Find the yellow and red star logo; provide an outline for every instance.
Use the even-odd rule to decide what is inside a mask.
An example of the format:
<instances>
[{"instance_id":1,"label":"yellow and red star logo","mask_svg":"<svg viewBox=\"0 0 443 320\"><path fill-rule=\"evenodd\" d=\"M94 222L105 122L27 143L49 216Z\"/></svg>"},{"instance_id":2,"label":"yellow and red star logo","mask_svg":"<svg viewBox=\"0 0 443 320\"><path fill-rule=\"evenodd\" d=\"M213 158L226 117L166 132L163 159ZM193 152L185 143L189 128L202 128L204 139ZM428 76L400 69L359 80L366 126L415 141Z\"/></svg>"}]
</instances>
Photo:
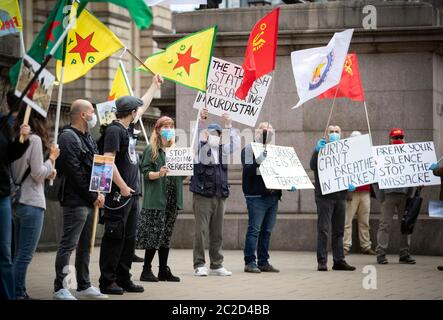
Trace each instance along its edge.
<instances>
[{"instance_id":1,"label":"yellow and red star logo","mask_svg":"<svg viewBox=\"0 0 443 320\"><path fill-rule=\"evenodd\" d=\"M77 45L68 52L71 53L79 53L83 64L84 64L86 57L88 53L97 52L99 51L91 45L92 37L93 39L94 32L93 32L85 38L82 38L77 32L76 35L76 39Z\"/></svg>"},{"instance_id":2,"label":"yellow and red star logo","mask_svg":"<svg viewBox=\"0 0 443 320\"><path fill-rule=\"evenodd\" d=\"M180 67L183 67L188 75L190 75L190 68L191 64L193 64L199 61L199 59L192 57L192 47L191 45L185 54L177 53L177 56L178 60L173 69L174 70Z\"/></svg>"}]
</instances>

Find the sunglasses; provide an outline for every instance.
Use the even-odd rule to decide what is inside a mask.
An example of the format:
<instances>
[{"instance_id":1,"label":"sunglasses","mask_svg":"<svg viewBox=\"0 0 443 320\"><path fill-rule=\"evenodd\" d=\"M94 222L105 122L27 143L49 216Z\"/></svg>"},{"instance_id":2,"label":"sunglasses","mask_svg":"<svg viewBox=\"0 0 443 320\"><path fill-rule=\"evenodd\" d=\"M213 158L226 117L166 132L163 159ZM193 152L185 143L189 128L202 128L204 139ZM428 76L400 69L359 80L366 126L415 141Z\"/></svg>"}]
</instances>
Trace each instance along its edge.
<instances>
[{"instance_id":1,"label":"sunglasses","mask_svg":"<svg viewBox=\"0 0 443 320\"><path fill-rule=\"evenodd\" d=\"M394 136L390 138L393 140L403 140L404 138L404 136Z\"/></svg>"}]
</instances>

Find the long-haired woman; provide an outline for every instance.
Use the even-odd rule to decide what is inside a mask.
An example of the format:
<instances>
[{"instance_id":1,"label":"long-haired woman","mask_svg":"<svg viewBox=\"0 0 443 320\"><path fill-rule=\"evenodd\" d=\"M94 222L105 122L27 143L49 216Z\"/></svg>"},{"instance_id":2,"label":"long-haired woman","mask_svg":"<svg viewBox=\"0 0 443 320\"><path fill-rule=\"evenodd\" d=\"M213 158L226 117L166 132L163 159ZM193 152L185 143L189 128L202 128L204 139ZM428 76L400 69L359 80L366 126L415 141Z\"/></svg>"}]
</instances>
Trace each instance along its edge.
<instances>
[{"instance_id":1,"label":"long-haired woman","mask_svg":"<svg viewBox=\"0 0 443 320\"><path fill-rule=\"evenodd\" d=\"M33 110L29 122L31 132L29 139L30 145L24 154L17 160L12 163L12 175L15 183L21 183L21 194L14 213L16 248L16 254L13 261L16 286L16 293L17 299L30 299L26 291L26 278L27 270L37 246L41 234L46 206L44 187L45 180L49 178L55 178L56 172L54 168L54 163L59 155L59 150L57 146L51 146L49 142L47 119ZM23 122L25 110L24 107L18 114L14 130L18 133L19 125ZM44 160L47 156L48 160Z\"/></svg>"},{"instance_id":2,"label":"long-haired woman","mask_svg":"<svg viewBox=\"0 0 443 320\"><path fill-rule=\"evenodd\" d=\"M172 234L178 211L183 208L183 177L175 176L168 176L168 169L165 165L165 148L174 146L175 142L174 120L166 116L162 116L156 123L150 138L150 144L144 152L142 160L142 168L144 180L144 189L143 206L139 220L137 230L136 249L145 249L145 256L143 270L140 280L152 282L163 281L173 281L177 282L181 280L172 274L170 269L167 264L168 260L170 241ZM153 274L151 265L156 251L158 251L159 263L159 267L158 278Z\"/></svg>"}]
</instances>

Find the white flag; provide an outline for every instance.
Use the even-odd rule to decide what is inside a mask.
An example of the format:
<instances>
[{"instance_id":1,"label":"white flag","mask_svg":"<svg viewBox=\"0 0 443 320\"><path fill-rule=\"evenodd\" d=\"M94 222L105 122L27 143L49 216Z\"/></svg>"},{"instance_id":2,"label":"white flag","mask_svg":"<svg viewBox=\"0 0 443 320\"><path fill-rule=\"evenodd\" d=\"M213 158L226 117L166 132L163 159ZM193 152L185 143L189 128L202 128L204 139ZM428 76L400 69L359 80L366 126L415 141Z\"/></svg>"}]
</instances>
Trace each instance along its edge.
<instances>
[{"instance_id":1,"label":"white flag","mask_svg":"<svg viewBox=\"0 0 443 320\"><path fill-rule=\"evenodd\" d=\"M335 33L327 46L302 50L291 52L291 59L298 95L300 100L293 109L298 107L307 101L321 94L332 87L336 86L340 81L341 76L345 60L353 33L353 29L348 29L343 32Z\"/></svg>"},{"instance_id":2,"label":"white flag","mask_svg":"<svg viewBox=\"0 0 443 320\"><path fill-rule=\"evenodd\" d=\"M157 5L191 5L189 4L201 5L199 4L205 5L207 4L207 0L144 0L147 5L151 7Z\"/></svg>"}]
</instances>

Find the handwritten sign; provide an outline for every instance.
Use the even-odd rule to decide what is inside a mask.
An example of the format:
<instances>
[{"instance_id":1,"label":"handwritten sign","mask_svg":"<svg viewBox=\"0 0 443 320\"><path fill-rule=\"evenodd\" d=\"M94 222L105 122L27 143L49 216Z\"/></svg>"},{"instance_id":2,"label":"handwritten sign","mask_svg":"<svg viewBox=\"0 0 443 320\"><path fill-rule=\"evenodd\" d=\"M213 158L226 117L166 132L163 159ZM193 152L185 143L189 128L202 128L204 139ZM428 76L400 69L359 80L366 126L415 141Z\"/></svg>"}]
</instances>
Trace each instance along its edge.
<instances>
[{"instance_id":1,"label":"handwritten sign","mask_svg":"<svg viewBox=\"0 0 443 320\"><path fill-rule=\"evenodd\" d=\"M180 148L166 148L166 165L170 171L168 173L169 176L193 176L193 168L194 164L192 150L189 148L184 147Z\"/></svg>"},{"instance_id":2,"label":"handwritten sign","mask_svg":"<svg viewBox=\"0 0 443 320\"><path fill-rule=\"evenodd\" d=\"M205 107L205 101L209 113L220 116L224 113L228 113L233 120L249 126L254 127L264 103L265 97L273 77L266 75L256 80L252 86L245 100L241 100L235 97L235 92L242 82L243 76L243 70L241 66L218 58L212 57L211 65L208 76L206 94L199 91L194 103L194 108L200 109Z\"/></svg>"},{"instance_id":3,"label":"handwritten sign","mask_svg":"<svg viewBox=\"0 0 443 320\"><path fill-rule=\"evenodd\" d=\"M380 189L384 189L408 187L427 185L439 185L441 182L440 177L434 176L432 171L429 168L431 164L437 162L434 144L433 142L420 142L416 143L410 143L398 145L391 145L373 146L373 153L377 164L378 182Z\"/></svg>"},{"instance_id":4,"label":"handwritten sign","mask_svg":"<svg viewBox=\"0 0 443 320\"><path fill-rule=\"evenodd\" d=\"M94 155L92 172L91 176L90 185L90 191L95 192L108 193L111 191L113 171L114 157L110 156Z\"/></svg>"},{"instance_id":5,"label":"handwritten sign","mask_svg":"<svg viewBox=\"0 0 443 320\"><path fill-rule=\"evenodd\" d=\"M271 145L267 145L266 148L267 152L267 156L258 168L265 184L266 188L271 189L278 189L289 190L294 186L298 189L314 189L313 185L302 165L293 147ZM260 143L251 143L255 158L259 158L264 150L264 145Z\"/></svg>"},{"instance_id":6,"label":"handwritten sign","mask_svg":"<svg viewBox=\"0 0 443 320\"><path fill-rule=\"evenodd\" d=\"M324 195L348 189L350 184L356 187L371 184L377 181L377 176L375 164L372 154L371 145L369 135L362 135L356 137L348 138L326 144L326 146L320 150L318 158L318 172L322 194Z\"/></svg>"}]
</instances>

